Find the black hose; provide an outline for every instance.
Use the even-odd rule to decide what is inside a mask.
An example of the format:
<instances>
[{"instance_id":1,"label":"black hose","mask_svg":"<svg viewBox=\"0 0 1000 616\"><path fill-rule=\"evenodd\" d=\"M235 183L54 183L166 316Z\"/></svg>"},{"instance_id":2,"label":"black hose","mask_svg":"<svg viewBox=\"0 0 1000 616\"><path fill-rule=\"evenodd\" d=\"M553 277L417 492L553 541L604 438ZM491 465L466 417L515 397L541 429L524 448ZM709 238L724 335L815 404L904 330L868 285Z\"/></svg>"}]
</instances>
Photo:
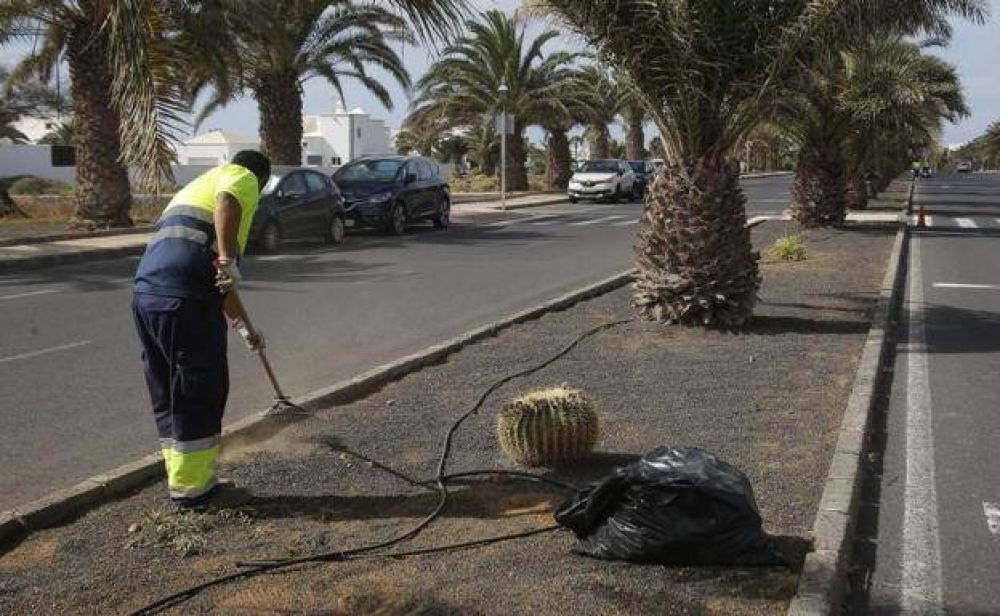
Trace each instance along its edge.
<instances>
[{"instance_id":1,"label":"black hose","mask_svg":"<svg viewBox=\"0 0 1000 616\"><path fill-rule=\"evenodd\" d=\"M410 529L403 533L385 541L349 550L328 552L296 558L240 563L244 568L239 571L212 579L169 595L131 612L130 616L150 614L184 601L211 587L237 580L302 564L343 561L359 558L395 558L475 547L552 531L560 527L555 526L468 542L405 552L372 554L411 539L420 533L439 517L447 505L449 497L447 480L465 477L488 475L502 475L546 483L570 490L577 490L576 486L554 479L520 471L477 470L447 475L447 466L455 433L467 419L477 413L494 392L511 381L538 372L565 356L584 340L602 331L628 323L628 319L598 325L581 334L556 354L542 362L506 376L492 383L479 397L474 405L453 422L444 438L435 477L430 481L420 482L386 465L356 453L351 453L396 476L413 485L436 491L439 495L438 503L430 513Z\"/></svg>"}]
</instances>

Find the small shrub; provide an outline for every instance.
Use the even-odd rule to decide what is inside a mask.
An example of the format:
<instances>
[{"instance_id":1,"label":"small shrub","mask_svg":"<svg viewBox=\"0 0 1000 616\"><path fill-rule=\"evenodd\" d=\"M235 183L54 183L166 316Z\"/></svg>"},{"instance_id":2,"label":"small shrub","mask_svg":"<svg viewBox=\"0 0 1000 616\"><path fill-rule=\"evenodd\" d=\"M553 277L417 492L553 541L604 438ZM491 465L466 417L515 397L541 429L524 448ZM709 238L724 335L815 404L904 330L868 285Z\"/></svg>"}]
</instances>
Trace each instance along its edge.
<instances>
[{"instance_id":1,"label":"small shrub","mask_svg":"<svg viewBox=\"0 0 1000 616\"><path fill-rule=\"evenodd\" d=\"M499 190L499 178L492 176L488 176L480 174L475 174L461 178L454 176L449 180L449 184L452 191L457 193L470 192L495 192Z\"/></svg>"},{"instance_id":2,"label":"small shrub","mask_svg":"<svg viewBox=\"0 0 1000 616\"><path fill-rule=\"evenodd\" d=\"M199 512L159 508L143 512L138 519L129 526L128 547L167 547L179 556L186 557L203 553L208 544L205 534L222 523L228 521L240 524L250 524L253 518L244 510L226 510Z\"/></svg>"},{"instance_id":3,"label":"small shrub","mask_svg":"<svg viewBox=\"0 0 1000 616\"><path fill-rule=\"evenodd\" d=\"M14 195L40 195L44 194L53 195L65 195L72 194L73 190L72 186L63 182L34 176L26 176L15 181L10 185L9 192Z\"/></svg>"},{"instance_id":4,"label":"small shrub","mask_svg":"<svg viewBox=\"0 0 1000 616\"><path fill-rule=\"evenodd\" d=\"M774 258L781 261L800 261L806 258L805 244L802 235L787 235L776 240L769 249L769 254Z\"/></svg>"}]
</instances>

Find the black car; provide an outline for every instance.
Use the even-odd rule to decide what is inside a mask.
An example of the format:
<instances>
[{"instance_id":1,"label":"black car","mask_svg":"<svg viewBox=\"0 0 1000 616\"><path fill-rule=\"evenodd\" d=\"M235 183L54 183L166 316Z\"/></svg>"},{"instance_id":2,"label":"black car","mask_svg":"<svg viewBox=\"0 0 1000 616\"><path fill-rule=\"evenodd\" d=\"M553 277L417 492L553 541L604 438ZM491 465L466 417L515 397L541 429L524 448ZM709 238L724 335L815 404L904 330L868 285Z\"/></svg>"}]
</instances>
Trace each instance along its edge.
<instances>
[{"instance_id":1,"label":"black car","mask_svg":"<svg viewBox=\"0 0 1000 616\"><path fill-rule=\"evenodd\" d=\"M313 237L322 237L330 243L337 244L343 241L345 229L345 217L343 199L336 185L324 174L314 170L290 167L274 169L261 195L257 210L252 223L248 244L253 252L276 252L283 240Z\"/></svg>"},{"instance_id":2,"label":"black car","mask_svg":"<svg viewBox=\"0 0 1000 616\"><path fill-rule=\"evenodd\" d=\"M635 185L634 194L640 196L645 194L653 180L656 171L654 165L651 161L631 160L627 162L635 174Z\"/></svg>"},{"instance_id":3,"label":"black car","mask_svg":"<svg viewBox=\"0 0 1000 616\"><path fill-rule=\"evenodd\" d=\"M338 169L332 178L343 194L347 219L356 226L374 226L396 235L404 234L407 223L418 220L430 220L439 229L447 228L450 222L450 198L447 184L441 176L440 167L434 162L421 156L393 156L387 157L358 159Z\"/></svg>"}]
</instances>

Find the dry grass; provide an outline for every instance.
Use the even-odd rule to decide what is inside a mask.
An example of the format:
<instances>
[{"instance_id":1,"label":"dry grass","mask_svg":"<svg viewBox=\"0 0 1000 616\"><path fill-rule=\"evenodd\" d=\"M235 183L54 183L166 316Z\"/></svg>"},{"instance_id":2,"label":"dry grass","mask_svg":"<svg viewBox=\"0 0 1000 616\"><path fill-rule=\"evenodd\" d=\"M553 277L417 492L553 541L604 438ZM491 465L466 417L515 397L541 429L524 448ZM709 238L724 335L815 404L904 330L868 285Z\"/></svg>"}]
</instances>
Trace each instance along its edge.
<instances>
[{"instance_id":1,"label":"dry grass","mask_svg":"<svg viewBox=\"0 0 1000 616\"><path fill-rule=\"evenodd\" d=\"M0 218L0 225L46 222L61 222L69 220L72 216L75 208L73 194L66 195L11 195L16 204L29 218L13 217ZM135 197L131 210L131 216L136 223L149 223L155 221L172 195L165 195L158 197Z\"/></svg>"}]
</instances>

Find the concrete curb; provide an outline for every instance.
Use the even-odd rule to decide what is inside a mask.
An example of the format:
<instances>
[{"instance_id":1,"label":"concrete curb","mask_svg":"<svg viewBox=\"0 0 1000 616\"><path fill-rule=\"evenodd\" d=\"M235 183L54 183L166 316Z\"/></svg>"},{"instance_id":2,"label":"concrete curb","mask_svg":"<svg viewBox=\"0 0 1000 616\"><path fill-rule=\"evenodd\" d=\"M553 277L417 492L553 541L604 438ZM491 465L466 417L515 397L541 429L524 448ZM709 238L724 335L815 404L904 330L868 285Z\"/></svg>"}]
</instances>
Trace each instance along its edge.
<instances>
[{"instance_id":1,"label":"concrete curb","mask_svg":"<svg viewBox=\"0 0 1000 616\"><path fill-rule=\"evenodd\" d=\"M900 302L905 280L906 260L910 230L904 221L897 233L868 335L862 353L813 527L814 551L807 554L796 593L786 613L790 616L832 616L841 613L852 552L852 537L859 509L863 474L862 457L865 453L868 432L878 396L885 384L885 370L893 341L891 336L893 317Z\"/></svg>"},{"instance_id":2,"label":"concrete curb","mask_svg":"<svg viewBox=\"0 0 1000 616\"><path fill-rule=\"evenodd\" d=\"M59 241L108 237L152 232L154 226L146 224L128 228L103 230L88 232L65 232L46 235L0 239L0 247L7 247L19 245L26 245Z\"/></svg>"},{"instance_id":3,"label":"concrete curb","mask_svg":"<svg viewBox=\"0 0 1000 616\"><path fill-rule=\"evenodd\" d=\"M11 257L0 259L0 274L17 273L48 267L60 265L67 265L96 260L110 259L118 257L140 255L145 251L146 243L138 245L110 248L96 248L64 253L21 257Z\"/></svg>"},{"instance_id":4,"label":"concrete curb","mask_svg":"<svg viewBox=\"0 0 1000 616\"><path fill-rule=\"evenodd\" d=\"M312 410L360 399L409 374L439 362L449 355L471 344L494 335L510 326L538 318L546 313L565 309L579 302L605 293L625 285L634 277L636 270L630 269L540 304L471 330L451 339L373 369L353 378L295 399L295 403ZM0 545L35 531L49 527L137 489L163 477L162 456L156 452L107 472L89 478L72 487L57 491L31 503L7 512L0 512ZM281 428L285 420L260 413L237 421L223 429L224 439L243 438Z\"/></svg>"}]
</instances>

